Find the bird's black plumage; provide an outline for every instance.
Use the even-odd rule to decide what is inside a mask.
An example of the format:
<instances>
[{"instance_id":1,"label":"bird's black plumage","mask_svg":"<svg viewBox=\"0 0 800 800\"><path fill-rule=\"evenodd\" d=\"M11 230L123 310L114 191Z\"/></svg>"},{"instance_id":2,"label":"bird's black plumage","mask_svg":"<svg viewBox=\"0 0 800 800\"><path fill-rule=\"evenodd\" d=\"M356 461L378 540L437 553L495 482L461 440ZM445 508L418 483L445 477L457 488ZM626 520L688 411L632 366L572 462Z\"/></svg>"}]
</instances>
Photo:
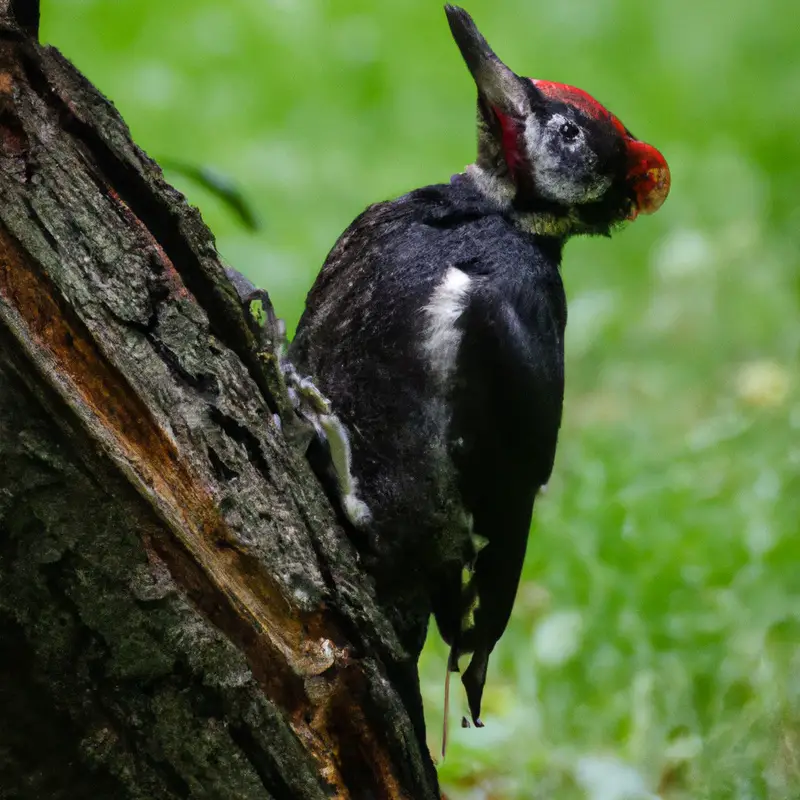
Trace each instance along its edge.
<instances>
[{"instance_id":1,"label":"bird's black plumage","mask_svg":"<svg viewBox=\"0 0 800 800\"><path fill-rule=\"evenodd\" d=\"M352 466L360 495L371 509L369 560L384 598L396 611L395 620L414 656L422 646L427 616L432 606L443 637L459 650L489 653L505 627L518 583L535 493L548 479L553 464L563 396L563 337L567 309L559 270L561 242L524 232L463 175L448 184L429 187L369 208L351 225L331 252L310 294L289 355L294 365L319 385L350 434ZM450 367L431 358L432 299L452 270L458 270L466 291L455 303L459 313L451 320L457 344ZM472 631L462 633L461 570L474 559L473 533L489 542L476 557L476 587L480 601Z\"/></svg>"},{"instance_id":2,"label":"bird's black plumage","mask_svg":"<svg viewBox=\"0 0 800 800\"><path fill-rule=\"evenodd\" d=\"M311 450L329 449L337 474L328 470L367 567L374 577L378 599L391 618L414 666L432 613L451 650L450 669L457 669L460 654L473 654L463 677L473 720L478 723L489 655L508 623L520 577L535 497L552 473L562 412L566 302L559 271L563 244L571 234L607 233L624 219L655 210L667 194L670 173L657 150L634 139L628 130L593 98L573 87L518 77L496 57L465 11L447 6L451 28L478 88L479 152L477 162L447 184L433 185L370 207L353 222L332 249L310 293L289 354L293 368L329 400L335 419L330 438L321 431ZM415 671L409 689L419 695Z\"/></svg>"}]
</instances>

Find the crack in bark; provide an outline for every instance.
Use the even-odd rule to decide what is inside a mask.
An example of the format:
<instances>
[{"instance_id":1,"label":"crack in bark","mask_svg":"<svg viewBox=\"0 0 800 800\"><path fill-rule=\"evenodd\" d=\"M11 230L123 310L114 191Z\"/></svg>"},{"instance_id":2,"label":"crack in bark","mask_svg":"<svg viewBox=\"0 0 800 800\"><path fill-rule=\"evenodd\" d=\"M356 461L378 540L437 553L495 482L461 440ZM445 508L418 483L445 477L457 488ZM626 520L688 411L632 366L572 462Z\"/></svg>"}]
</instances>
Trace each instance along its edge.
<instances>
[{"instance_id":1,"label":"crack in bark","mask_svg":"<svg viewBox=\"0 0 800 800\"><path fill-rule=\"evenodd\" d=\"M271 480L271 471L262 451L258 440L250 430L225 413L217 407L210 407L210 418L234 441L242 445L248 454L250 463L254 464L266 482Z\"/></svg>"}]
</instances>

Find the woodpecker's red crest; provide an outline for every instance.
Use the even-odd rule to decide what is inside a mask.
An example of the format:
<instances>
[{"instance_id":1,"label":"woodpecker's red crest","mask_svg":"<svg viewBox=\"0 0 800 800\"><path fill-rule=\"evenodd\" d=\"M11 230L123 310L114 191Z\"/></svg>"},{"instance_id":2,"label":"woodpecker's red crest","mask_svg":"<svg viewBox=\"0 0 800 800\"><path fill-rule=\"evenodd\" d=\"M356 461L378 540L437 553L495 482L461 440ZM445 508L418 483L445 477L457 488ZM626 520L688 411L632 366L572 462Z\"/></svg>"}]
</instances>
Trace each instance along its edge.
<instances>
[{"instance_id":1,"label":"woodpecker's red crest","mask_svg":"<svg viewBox=\"0 0 800 800\"><path fill-rule=\"evenodd\" d=\"M635 219L638 213L651 214L658 210L666 198L670 188L670 174L668 166L662 154L654 147L635 138L618 118L594 98L582 89L565 84L548 81L531 79L534 86L548 99L562 102L575 108L587 116L614 128L618 135L623 137L627 156L627 178L635 193L635 204L629 219Z\"/></svg>"},{"instance_id":2,"label":"woodpecker's red crest","mask_svg":"<svg viewBox=\"0 0 800 800\"><path fill-rule=\"evenodd\" d=\"M655 148L635 138L622 122L587 92L565 84L519 77L496 56L466 11L454 6L445 6L450 27L478 89L481 118L479 167L496 180L505 180L513 190L515 208L548 214L554 231L562 233L605 233L618 222L654 212L663 204L670 187L670 172L663 155Z\"/></svg>"}]
</instances>

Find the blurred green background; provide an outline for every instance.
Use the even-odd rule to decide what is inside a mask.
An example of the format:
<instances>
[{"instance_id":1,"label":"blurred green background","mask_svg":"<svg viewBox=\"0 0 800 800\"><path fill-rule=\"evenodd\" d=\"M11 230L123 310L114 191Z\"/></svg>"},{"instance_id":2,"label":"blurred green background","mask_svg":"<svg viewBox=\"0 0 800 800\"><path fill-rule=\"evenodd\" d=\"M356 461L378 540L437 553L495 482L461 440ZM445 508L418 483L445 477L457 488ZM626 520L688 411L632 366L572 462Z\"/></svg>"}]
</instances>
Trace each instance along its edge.
<instances>
[{"instance_id":1,"label":"blurred green background","mask_svg":"<svg viewBox=\"0 0 800 800\"><path fill-rule=\"evenodd\" d=\"M441 775L449 798L590 798L799 798L800 782L800 395L796 371L800 341L800 27L797 0L562 0L546 2L471 0L467 6L502 57L520 73L579 85L601 99L639 136L661 148L671 165L674 188L664 208L609 240L582 240L568 245L563 266L570 304L566 411L555 475L537 508L524 579L512 622L492 659L482 731L455 729ZM239 183L266 224L259 235L246 233L221 202L180 176L169 176L202 211L227 261L269 289L279 313L293 326L313 278L336 237L368 203L449 178L473 158L474 91L437 2L429 0L43 0L42 38L62 49L119 107L137 140L152 156L218 168ZM433 750L439 746L444 649L432 638L421 667Z\"/></svg>"}]
</instances>

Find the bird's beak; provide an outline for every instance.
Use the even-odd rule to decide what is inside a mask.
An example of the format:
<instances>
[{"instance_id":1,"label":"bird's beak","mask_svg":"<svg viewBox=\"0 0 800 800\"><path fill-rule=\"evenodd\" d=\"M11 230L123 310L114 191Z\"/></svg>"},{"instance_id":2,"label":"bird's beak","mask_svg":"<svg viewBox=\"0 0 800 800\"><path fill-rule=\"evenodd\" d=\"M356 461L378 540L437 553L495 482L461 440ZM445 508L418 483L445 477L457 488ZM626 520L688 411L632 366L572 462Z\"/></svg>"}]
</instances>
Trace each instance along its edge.
<instances>
[{"instance_id":1,"label":"bird's beak","mask_svg":"<svg viewBox=\"0 0 800 800\"><path fill-rule=\"evenodd\" d=\"M660 208L669 193L671 180L669 168L663 156L655 147L631 138L628 142L628 167L627 180L634 194L635 203L627 219L633 220L640 214L653 214Z\"/></svg>"},{"instance_id":2,"label":"bird's beak","mask_svg":"<svg viewBox=\"0 0 800 800\"><path fill-rule=\"evenodd\" d=\"M499 59L477 27L469 14L462 8L447 4L445 10L453 37L477 86L479 93L491 107L506 115L522 120L529 111L530 102L529 89L526 85L526 81L518 76Z\"/></svg>"}]
</instances>

